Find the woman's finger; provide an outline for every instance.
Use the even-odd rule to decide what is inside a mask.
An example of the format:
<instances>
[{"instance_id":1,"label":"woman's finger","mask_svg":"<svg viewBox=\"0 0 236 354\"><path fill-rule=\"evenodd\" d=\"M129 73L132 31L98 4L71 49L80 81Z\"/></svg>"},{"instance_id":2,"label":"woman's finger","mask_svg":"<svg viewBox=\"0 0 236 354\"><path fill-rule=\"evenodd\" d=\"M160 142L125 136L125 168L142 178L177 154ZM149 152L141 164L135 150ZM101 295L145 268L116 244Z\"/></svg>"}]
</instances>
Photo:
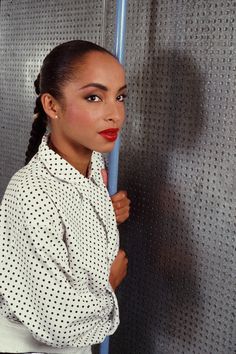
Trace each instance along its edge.
<instances>
[{"instance_id":1,"label":"woman's finger","mask_svg":"<svg viewBox=\"0 0 236 354\"><path fill-rule=\"evenodd\" d=\"M125 191L119 191L118 193L114 194L111 198L112 202L115 202L123 200L125 198L127 198L127 192Z\"/></svg>"}]
</instances>

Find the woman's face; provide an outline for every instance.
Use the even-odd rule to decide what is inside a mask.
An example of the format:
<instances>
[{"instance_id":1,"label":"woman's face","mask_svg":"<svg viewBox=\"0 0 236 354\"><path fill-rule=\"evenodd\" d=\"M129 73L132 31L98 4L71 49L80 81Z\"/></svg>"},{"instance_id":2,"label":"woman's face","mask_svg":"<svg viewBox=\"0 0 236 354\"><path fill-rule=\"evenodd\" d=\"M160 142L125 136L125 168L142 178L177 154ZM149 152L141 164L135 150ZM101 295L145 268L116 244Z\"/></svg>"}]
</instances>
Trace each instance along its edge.
<instances>
[{"instance_id":1,"label":"woman's face","mask_svg":"<svg viewBox=\"0 0 236 354\"><path fill-rule=\"evenodd\" d=\"M124 98L125 94L125 74L122 65L114 58L109 54L97 52L91 52L86 57L85 64L74 70L74 79L62 88L63 102L58 112L59 119L54 121L57 135L59 134L62 142L64 139L76 149L85 149L94 150L100 152L109 152L114 148L117 132L106 132L102 136L99 132L113 128L121 129L125 116Z\"/></svg>"}]
</instances>

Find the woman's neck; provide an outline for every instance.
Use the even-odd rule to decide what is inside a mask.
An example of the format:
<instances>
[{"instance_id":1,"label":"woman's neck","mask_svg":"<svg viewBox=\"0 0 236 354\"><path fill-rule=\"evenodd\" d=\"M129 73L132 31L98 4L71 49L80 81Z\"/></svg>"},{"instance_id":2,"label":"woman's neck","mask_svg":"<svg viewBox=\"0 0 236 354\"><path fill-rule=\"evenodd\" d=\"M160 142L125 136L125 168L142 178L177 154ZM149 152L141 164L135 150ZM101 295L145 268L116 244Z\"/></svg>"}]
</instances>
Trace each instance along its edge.
<instances>
[{"instance_id":1,"label":"woman's neck","mask_svg":"<svg viewBox=\"0 0 236 354\"><path fill-rule=\"evenodd\" d=\"M56 152L58 154L64 159L68 162L77 170L83 175L88 178L88 172L91 159L92 151L87 150L87 154L78 154L78 152L73 149L69 144L62 145L59 147L57 143L50 134L48 138L48 144L49 148Z\"/></svg>"}]
</instances>

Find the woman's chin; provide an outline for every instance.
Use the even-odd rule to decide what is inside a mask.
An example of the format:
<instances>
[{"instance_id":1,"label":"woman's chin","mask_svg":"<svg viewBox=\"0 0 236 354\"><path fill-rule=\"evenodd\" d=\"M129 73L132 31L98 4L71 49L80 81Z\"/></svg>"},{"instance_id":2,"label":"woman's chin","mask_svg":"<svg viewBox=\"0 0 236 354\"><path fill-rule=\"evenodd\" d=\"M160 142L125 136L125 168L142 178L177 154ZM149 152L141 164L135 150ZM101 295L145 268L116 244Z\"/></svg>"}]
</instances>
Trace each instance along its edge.
<instances>
[{"instance_id":1,"label":"woman's chin","mask_svg":"<svg viewBox=\"0 0 236 354\"><path fill-rule=\"evenodd\" d=\"M102 153L109 153L114 149L115 143L110 143L105 146L102 146L101 148L101 146L96 149L93 149L96 151Z\"/></svg>"}]
</instances>

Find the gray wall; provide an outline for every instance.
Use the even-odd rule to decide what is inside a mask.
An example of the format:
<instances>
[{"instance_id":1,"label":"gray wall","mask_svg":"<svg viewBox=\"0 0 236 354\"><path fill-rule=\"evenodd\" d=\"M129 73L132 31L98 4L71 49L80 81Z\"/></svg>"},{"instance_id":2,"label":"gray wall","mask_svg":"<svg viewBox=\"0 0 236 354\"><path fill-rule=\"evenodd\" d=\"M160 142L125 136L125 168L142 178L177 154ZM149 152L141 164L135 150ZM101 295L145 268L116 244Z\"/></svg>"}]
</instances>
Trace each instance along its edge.
<instances>
[{"instance_id":1,"label":"gray wall","mask_svg":"<svg viewBox=\"0 0 236 354\"><path fill-rule=\"evenodd\" d=\"M33 111L36 97L33 86L44 57L53 47L62 42L78 38L93 41L100 44L104 41L103 36L104 32L104 1L68 0L20 0L16 1L2 0L1 4L0 21L0 94L1 150L0 159L0 192L2 196L11 175L24 164L24 154L28 144L33 117Z\"/></svg>"},{"instance_id":2,"label":"gray wall","mask_svg":"<svg viewBox=\"0 0 236 354\"><path fill-rule=\"evenodd\" d=\"M233 354L236 344L234 328L235 324L235 215L235 150L235 88L236 52L235 48L236 28L235 22L236 2L215 0L210 1L178 0L129 0L127 23L126 64L129 98L127 102L127 119L122 138L119 187L127 189L132 200L132 212L130 220L121 227L121 243L129 257L129 273L118 292L121 316L121 325L111 340L111 354L218 354ZM0 41L1 55L0 73L1 155L0 168L2 193L13 172L22 166L30 129L34 97L32 85L43 57L50 48L59 42L75 38L89 39L99 43L105 42L107 48L113 49L115 10L115 0L107 1L107 7L105 12L102 1L15 1L1 1Z\"/></svg>"}]
</instances>

